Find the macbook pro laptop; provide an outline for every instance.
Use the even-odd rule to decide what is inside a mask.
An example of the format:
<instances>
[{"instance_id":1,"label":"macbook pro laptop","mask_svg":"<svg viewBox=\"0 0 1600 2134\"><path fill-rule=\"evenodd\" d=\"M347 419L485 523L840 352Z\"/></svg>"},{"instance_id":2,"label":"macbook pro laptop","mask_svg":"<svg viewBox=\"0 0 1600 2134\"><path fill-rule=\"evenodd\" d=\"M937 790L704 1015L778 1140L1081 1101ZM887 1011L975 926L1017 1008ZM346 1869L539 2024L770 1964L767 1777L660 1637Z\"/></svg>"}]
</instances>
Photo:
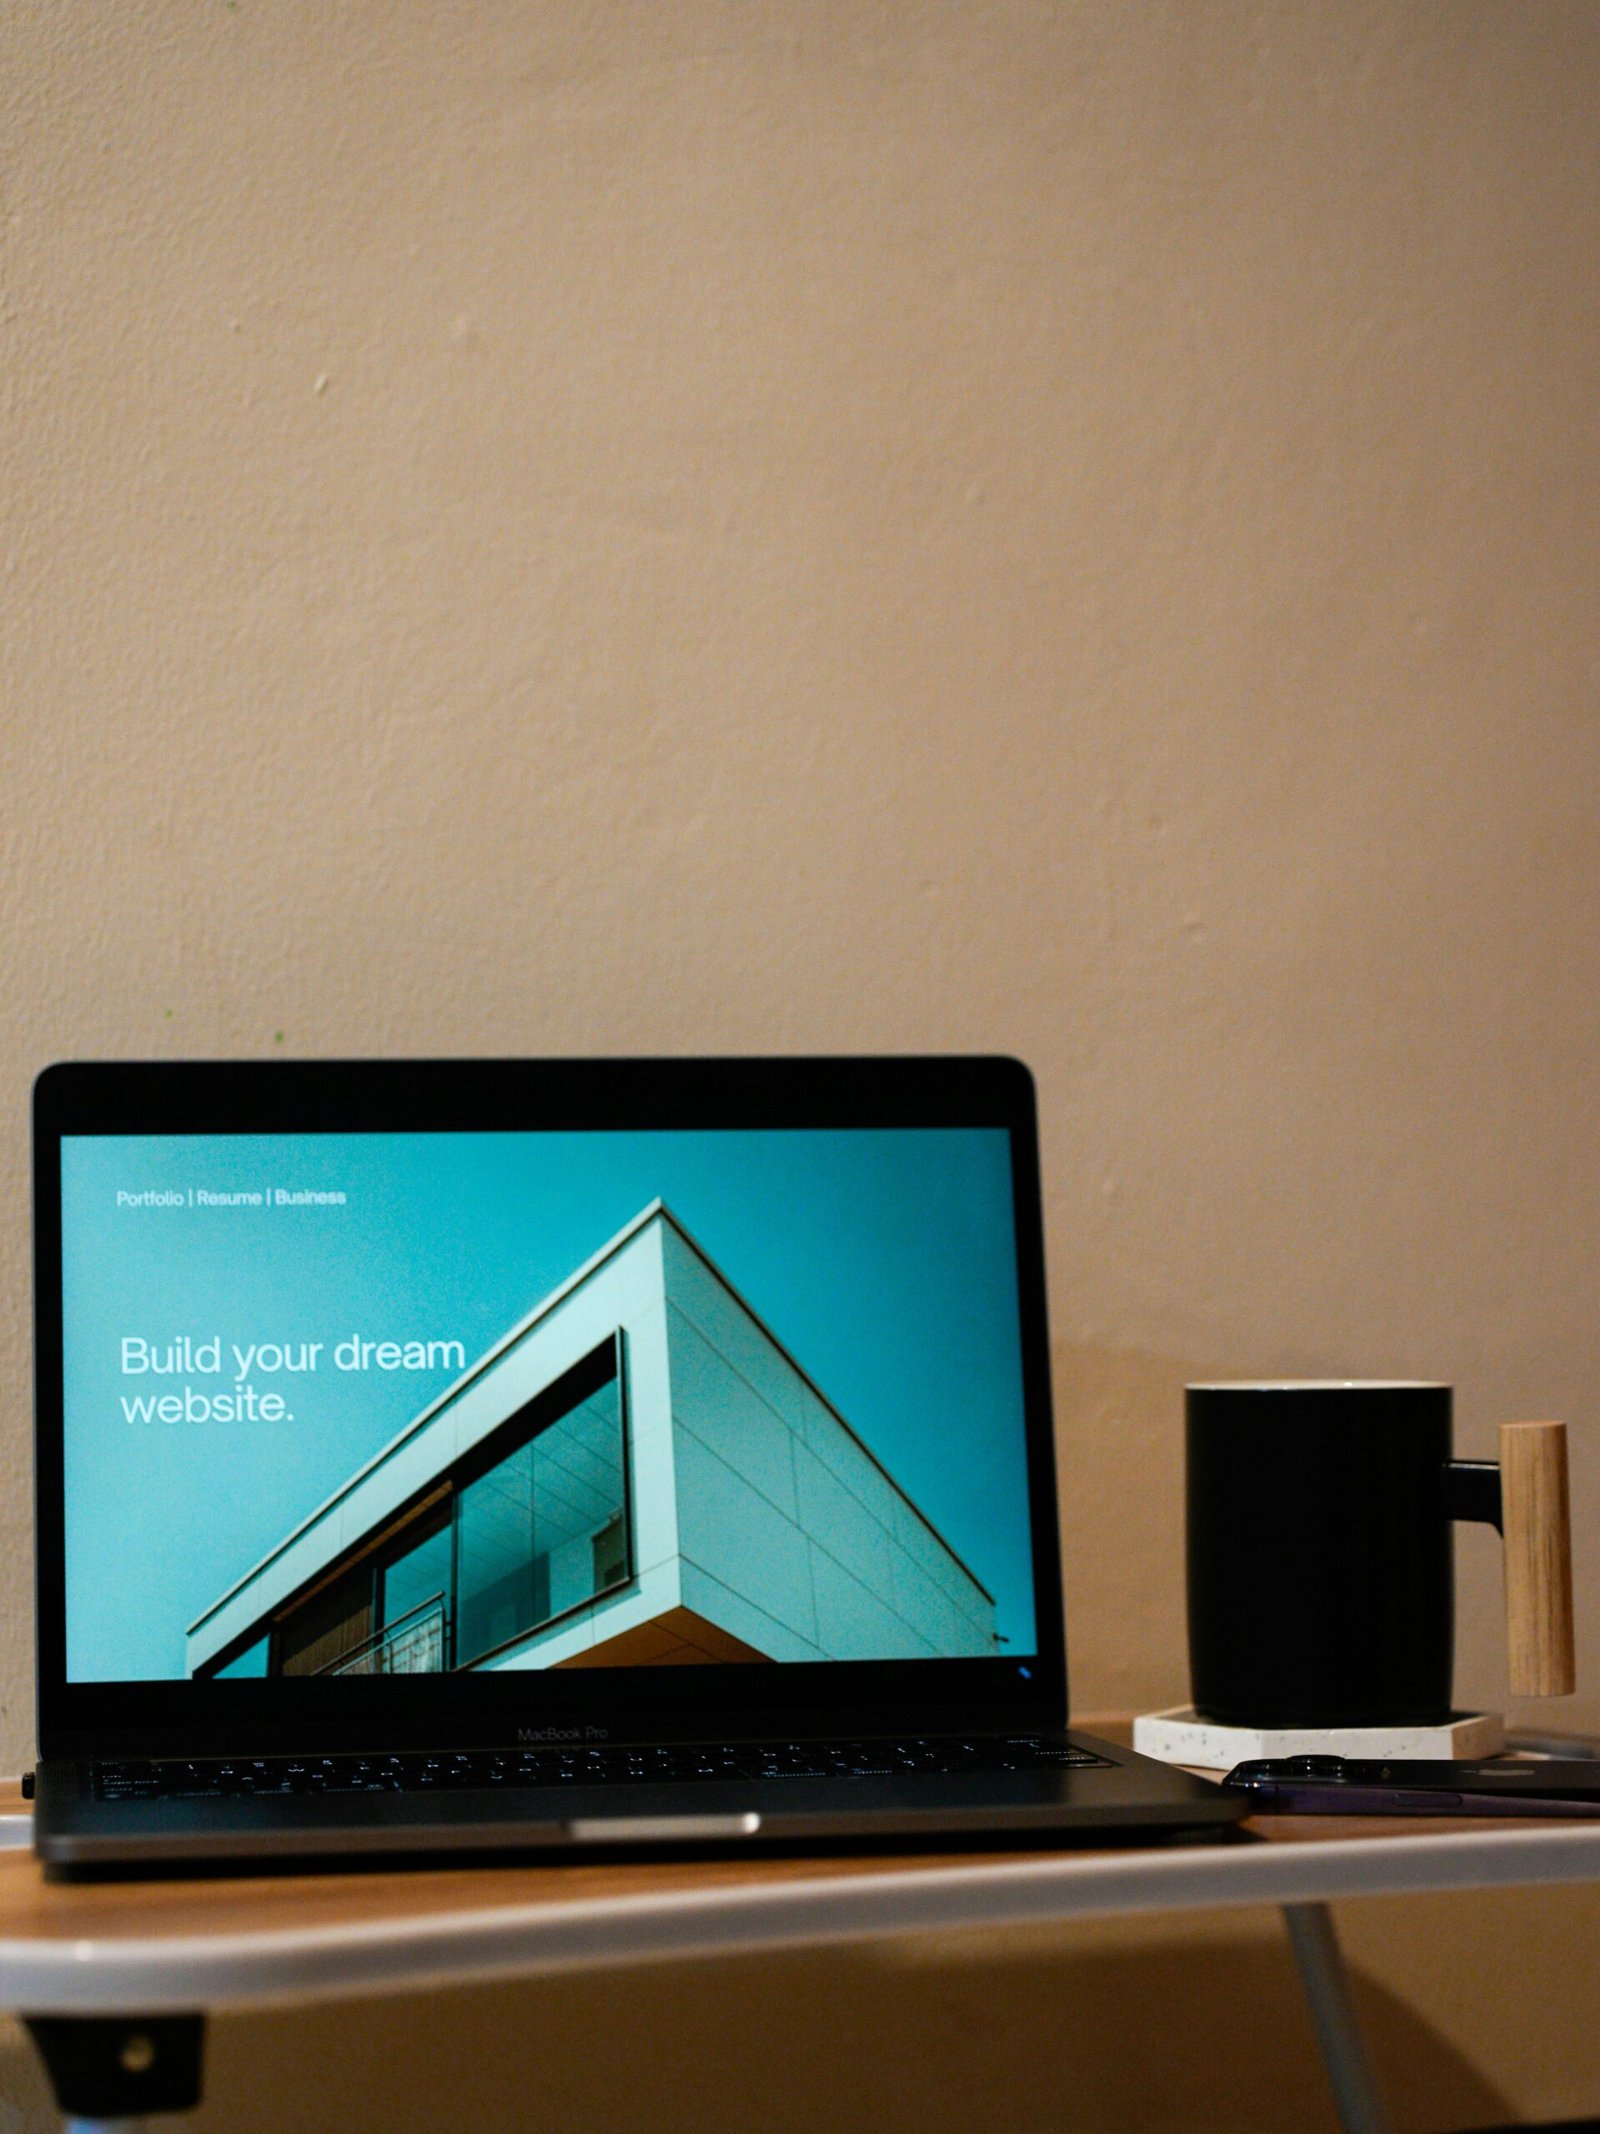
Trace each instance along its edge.
<instances>
[{"instance_id":1,"label":"macbook pro laptop","mask_svg":"<svg viewBox=\"0 0 1600 2134\"><path fill-rule=\"evenodd\" d=\"M909 1059L57 1065L35 1085L39 1761L35 1845L51 1873L158 1872L215 1862L484 1852L1221 1829L1243 1812L1221 1789L1069 1731L1034 1088L1013 1060Z\"/></svg>"}]
</instances>

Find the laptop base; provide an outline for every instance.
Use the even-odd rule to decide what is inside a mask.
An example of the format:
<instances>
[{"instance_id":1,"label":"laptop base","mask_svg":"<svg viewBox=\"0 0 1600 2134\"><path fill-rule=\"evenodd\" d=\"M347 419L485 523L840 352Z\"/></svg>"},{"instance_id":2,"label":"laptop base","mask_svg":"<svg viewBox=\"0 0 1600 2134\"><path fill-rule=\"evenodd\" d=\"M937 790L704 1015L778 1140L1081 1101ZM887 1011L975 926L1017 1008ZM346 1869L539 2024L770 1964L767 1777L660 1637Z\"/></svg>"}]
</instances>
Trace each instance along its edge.
<instances>
[{"instance_id":1,"label":"laptop base","mask_svg":"<svg viewBox=\"0 0 1600 2134\"><path fill-rule=\"evenodd\" d=\"M1245 1806L1221 1788L1074 1732L1060 1741L1094 1760L1051 1768L910 1776L524 1787L505 1790L348 1792L319 1796L98 1799L88 1766L65 1761L39 1766L34 1844L48 1875L185 1872L211 1862L342 1864L354 1859L392 1864L489 1856L677 1848L758 1849L882 1843L895 1845L1153 1836L1166 1832L1219 1832L1240 1821Z\"/></svg>"}]
</instances>

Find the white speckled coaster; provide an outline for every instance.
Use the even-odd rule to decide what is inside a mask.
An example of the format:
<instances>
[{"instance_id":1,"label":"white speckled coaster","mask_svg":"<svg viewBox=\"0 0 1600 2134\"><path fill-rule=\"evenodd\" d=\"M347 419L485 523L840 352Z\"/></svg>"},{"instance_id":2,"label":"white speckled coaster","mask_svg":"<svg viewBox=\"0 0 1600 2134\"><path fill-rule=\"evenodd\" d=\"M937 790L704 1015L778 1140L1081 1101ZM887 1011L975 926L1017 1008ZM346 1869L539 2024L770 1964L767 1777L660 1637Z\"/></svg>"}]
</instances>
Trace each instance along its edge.
<instances>
[{"instance_id":1,"label":"white speckled coaster","mask_svg":"<svg viewBox=\"0 0 1600 2134\"><path fill-rule=\"evenodd\" d=\"M1441 1725L1317 1729L1301 1727L1247 1727L1208 1720L1188 1706L1138 1716L1134 1721L1134 1750L1169 1763L1225 1771L1245 1760L1321 1754L1359 1758L1448 1759L1481 1758L1498 1754L1504 1747L1505 1723L1500 1713L1460 1713Z\"/></svg>"}]
</instances>

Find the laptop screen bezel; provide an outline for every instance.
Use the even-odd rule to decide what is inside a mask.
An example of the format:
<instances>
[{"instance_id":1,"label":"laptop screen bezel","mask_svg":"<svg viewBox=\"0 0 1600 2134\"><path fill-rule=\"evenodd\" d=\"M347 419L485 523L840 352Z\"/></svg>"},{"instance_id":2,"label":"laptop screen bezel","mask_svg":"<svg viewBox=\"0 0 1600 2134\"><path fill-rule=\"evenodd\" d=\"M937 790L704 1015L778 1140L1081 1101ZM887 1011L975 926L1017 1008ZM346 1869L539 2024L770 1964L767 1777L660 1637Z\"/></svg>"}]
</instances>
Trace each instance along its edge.
<instances>
[{"instance_id":1,"label":"laptop screen bezel","mask_svg":"<svg viewBox=\"0 0 1600 2134\"><path fill-rule=\"evenodd\" d=\"M1005 1057L70 1063L47 1068L34 1085L35 1445L38 1736L43 1757L99 1753L196 1755L505 1745L532 1738L622 1741L1038 1727L1064 1724L1068 1707L1035 1092L1027 1067ZM366 1678L69 1682L66 1670L61 1151L62 1136L374 1132L764 1128L1003 1128L1010 1140L1037 1653L942 1660L788 1662L772 1667L614 1668Z\"/></svg>"}]
</instances>

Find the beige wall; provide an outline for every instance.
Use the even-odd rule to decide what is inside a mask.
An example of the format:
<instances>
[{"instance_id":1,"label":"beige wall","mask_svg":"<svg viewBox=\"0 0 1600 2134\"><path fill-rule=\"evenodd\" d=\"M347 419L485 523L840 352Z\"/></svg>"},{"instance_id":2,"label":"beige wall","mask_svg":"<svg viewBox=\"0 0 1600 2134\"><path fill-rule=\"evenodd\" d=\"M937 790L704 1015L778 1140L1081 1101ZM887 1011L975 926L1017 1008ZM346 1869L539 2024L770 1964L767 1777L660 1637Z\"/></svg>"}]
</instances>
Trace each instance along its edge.
<instances>
[{"instance_id":1,"label":"beige wall","mask_svg":"<svg viewBox=\"0 0 1600 2134\"><path fill-rule=\"evenodd\" d=\"M1578 1720L1600 1725L1595 933L1600 13L1588 4L862 4L858 1L11 2L0 19L0 960L1 1286L0 1734L13 1764L29 1746L25 1085L55 1055L1010 1047L1041 1076L1078 1703L1148 1705L1182 1694L1177 1388L1196 1371L1414 1373L1454 1379L1468 1451L1510 1413L1574 1418L1586 1641ZM340 2061L326 2125L480 2124L548 2093L629 2129L746 2122L915 2126L1302 2127L1325 2111L1269 1917L653 1974L225 2027L211 2125L252 2126L299 2055ZM1585 1894L1358 1908L1345 1921L1408 2127L1600 2106L1589 1980L1600 1903ZM1465 1539L1464 1694L1502 1696L1493 1541ZM17 2124L42 2125L38 2080L18 2053L0 2064ZM479 2118L451 2097L484 2064ZM726 2114L729 2055L752 2056Z\"/></svg>"}]
</instances>

